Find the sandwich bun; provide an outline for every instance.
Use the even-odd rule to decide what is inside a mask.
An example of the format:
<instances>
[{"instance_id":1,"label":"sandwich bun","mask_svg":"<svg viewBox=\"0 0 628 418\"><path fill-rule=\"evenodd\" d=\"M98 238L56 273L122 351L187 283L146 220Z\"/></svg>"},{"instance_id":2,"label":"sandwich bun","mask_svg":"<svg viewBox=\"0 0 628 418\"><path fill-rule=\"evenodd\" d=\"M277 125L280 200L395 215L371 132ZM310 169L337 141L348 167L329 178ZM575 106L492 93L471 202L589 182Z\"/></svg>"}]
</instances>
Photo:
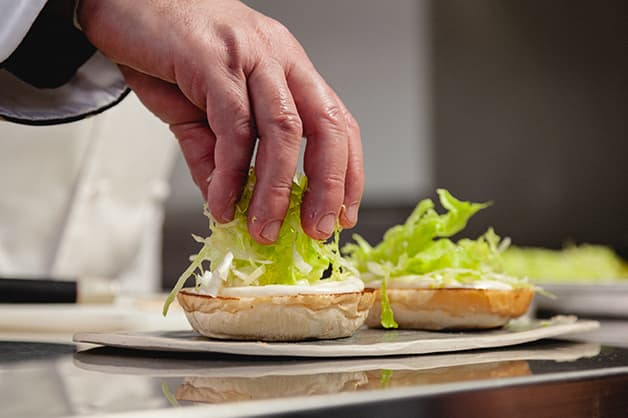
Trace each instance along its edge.
<instances>
[{"instance_id":1,"label":"sandwich bun","mask_svg":"<svg viewBox=\"0 0 628 418\"><path fill-rule=\"evenodd\" d=\"M369 310L375 299L374 289L342 293L334 293L244 296L213 296L201 293L192 288L184 288L177 295L177 299L193 329L204 336L220 339L255 340L266 341L295 341L311 339L332 339L350 336L364 324Z\"/></svg>"},{"instance_id":2,"label":"sandwich bun","mask_svg":"<svg viewBox=\"0 0 628 418\"><path fill-rule=\"evenodd\" d=\"M295 375L271 375L255 377L240 376L236 377L186 377L181 385L176 389L175 398L179 400L216 404L220 403L253 400L284 398L299 396L305 396L320 395L354 391L359 387L367 384L367 378L365 373L361 371L347 371L349 372L326 373Z\"/></svg>"},{"instance_id":3,"label":"sandwich bun","mask_svg":"<svg viewBox=\"0 0 628 418\"><path fill-rule=\"evenodd\" d=\"M466 364L419 370L393 370L387 383L387 388L418 386L448 383L483 380L490 380L513 377L528 376L532 374L527 360L510 360L496 362L472 364ZM381 370L366 371L368 383L359 389L370 390L381 388Z\"/></svg>"},{"instance_id":4,"label":"sandwich bun","mask_svg":"<svg viewBox=\"0 0 628 418\"><path fill-rule=\"evenodd\" d=\"M466 329L486 329L499 327L505 324L511 319L523 315L527 310L534 296L534 288L515 288L508 290L461 288L440 288L436 289L416 288L388 288L386 292L396 321L400 328L429 330ZM367 327L381 328L381 292L378 288L375 294L376 300L366 320Z\"/></svg>"}]
</instances>

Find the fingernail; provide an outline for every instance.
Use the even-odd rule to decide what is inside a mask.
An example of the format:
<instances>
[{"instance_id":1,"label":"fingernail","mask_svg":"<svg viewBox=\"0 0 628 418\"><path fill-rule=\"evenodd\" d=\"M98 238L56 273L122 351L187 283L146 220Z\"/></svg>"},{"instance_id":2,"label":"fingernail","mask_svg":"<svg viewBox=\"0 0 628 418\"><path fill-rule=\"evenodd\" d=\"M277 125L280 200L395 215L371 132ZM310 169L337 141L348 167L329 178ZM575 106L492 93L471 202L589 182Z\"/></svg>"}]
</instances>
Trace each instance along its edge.
<instances>
[{"instance_id":1,"label":"fingernail","mask_svg":"<svg viewBox=\"0 0 628 418\"><path fill-rule=\"evenodd\" d=\"M357 222L359 205L360 204L356 203L351 205L345 209L345 216L346 220L352 223L353 223Z\"/></svg>"},{"instance_id":2,"label":"fingernail","mask_svg":"<svg viewBox=\"0 0 628 418\"><path fill-rule=\"evenodd\" d=\"M327 236L332 233L336 224L336 213L329 213L320 218L316 228L318 232Z\"/></svg>"},{"instance_id":3,"label":"fingernail","mask_svg":"<svg viewBox=\"0 0 628 418\"><path fill-rule=\"evenodd\" d=\"M223 221L228 222L229 222L233 219L235 211L235 206L233 205L229 205L222 214L221 216Z\"/></svg>"},{"instance_id":4,"label":"fingernail","mask_svg":"<svg viewBox=\"0 0 628 418\"><path fill-rule=\"evenodd\" d=\"M261 236L265 239L273 242L277 239L278 235L281 225L281 221L271 221L265 225L261 232Z\"/></svg>"}]
</instances>

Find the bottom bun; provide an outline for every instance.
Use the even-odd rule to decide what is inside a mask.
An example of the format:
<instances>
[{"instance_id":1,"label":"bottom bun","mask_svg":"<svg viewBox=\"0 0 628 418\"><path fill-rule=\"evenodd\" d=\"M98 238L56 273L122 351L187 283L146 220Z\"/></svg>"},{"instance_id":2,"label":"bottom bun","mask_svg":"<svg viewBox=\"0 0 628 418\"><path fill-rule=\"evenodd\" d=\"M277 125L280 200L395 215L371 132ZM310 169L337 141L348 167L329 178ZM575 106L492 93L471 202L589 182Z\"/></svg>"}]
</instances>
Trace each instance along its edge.
<instances>
[{"instance_id":1,"label":"bottom bun","mask_svg":"<svg viewBox=\"0 0 628 418\"><path fill-rule=\"evenodd\" d=\"M458 383L467 381L490 380L513 377L528 376L532 374L528 362L524 360L513 360L509 361L502 361L496 362L448 366L430 369L416 370L393 370L387 383L387 388L419 386L447 383ZM381 388L381 370L367 372L368 384L364 386L364 389L377 389Z\"/></svg>"},{"instance_id":2,"label":"bottom bun","mask_svg":"<svg viewBox=\"0 0 628 418\"><path fill-rule=\"evenodd\" d=\"M199 294L190 289L182 289L177 296L177 300L184 310L187 318L194 330L207 337L222 339L274 341L294 341L310 339L332 339L350 336L363 324L376 296L371 288L360 292L328 294L303 294L284 296L226 297Z\"/></svg>"},{"instance_id":3,"label":"bottom bun","mask_svg":"<svg viewBox=\"0 0 628 418\"><path fill-rule=\"evenodd\" d=\"M503 326L508 320L521 316L527 311L534 295L534 290L530 288L523 288L508 290L465 289L428 289L388 288L387 293L394 316L399 328L431 330L460 329L485 329ZM381 327L380 319L381 311L381 294L379 288L376 292L376 301L368 316L366 323L369 327Z\"/></svg>"},{"instance_id":4,"label":"bottom bun","mask_svg":"<svg viewBox=\"0 0 628 418\"><path fill-rule=\"evenodd\" d=\"M232 377L228 376L220 377L186 377L176 391L175 396L176 400L183 400L207 403L219 403L240 401L283 398L299 396L308 396L355 391L359 386L366 385L367 381L366 374L360 370L352 372L345 372L296 375L273 375L250 377L246 376Z\"/></svg>"}]
</instances>

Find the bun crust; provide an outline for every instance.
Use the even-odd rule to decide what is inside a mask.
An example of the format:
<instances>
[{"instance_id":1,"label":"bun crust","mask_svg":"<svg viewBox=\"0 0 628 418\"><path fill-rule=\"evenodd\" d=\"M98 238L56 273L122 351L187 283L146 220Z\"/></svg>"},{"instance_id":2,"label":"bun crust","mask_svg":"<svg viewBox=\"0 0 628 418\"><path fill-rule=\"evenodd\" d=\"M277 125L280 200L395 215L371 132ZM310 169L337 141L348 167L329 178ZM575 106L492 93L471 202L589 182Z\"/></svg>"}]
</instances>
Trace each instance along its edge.
<instances>
[{"instance_id":1,"label":"bun crust","mask_svg":"<svg viewBox=\"0 0 628 418\"><path fill-rule=\"evenodd\" d=\"M207 337L222 339L274 341L296 341L310 339L332 339L350 336L363 324L375 299L374 289L366 289L361 292L329 294L303 294L283 296L227 297L199 294L190 289L182 289L177 296L177 300L184 310L187 318L194 330Z\"/></svg>"},{"instance_id":2,"label":"bun crust","mask_svg":"<svg viewBox=\"0 0 628 418\"><path fill-rule=\"evenodd\" d=\"M509 290L465 289L450 289L388 288L387 293L395 319L400 328L430 330L461 329L485 329L503 326L509 319L519 317L527 311L534 295L534 290L530 288L521 288ZM369 327L381 328L380 320L381 310L381 292L377 288L376 295L376 301L369 313L366 323Z\"/></svg>"},{"instance_id":3,"label":"bun crust","mask_svg":"<svg viewBox=\"0 0 628 418\"><path fill-rule=\"evenodd\" d=\"M422 385L457 382L484 380L512 377L524 376L528 376L532 374L528 362L524 360L512 360L508 361L460 365L421 370L394 370L391 378L388 383L388 388L417 386ZM375 371L367 371L368 383L364 389L381 389L381 370Z\"/></svg>"},{"instance_id":4,"label":"bun crust","mask_svg":"<svg viewBox=\"0 0 628 418\"><path fill-rule=\"evenodd\" d=\"M176 400L184 400L207 403L220 403L249 400L272 399L299 396L308 396L353 391L367 383L367 378L365 373L361 371L349 372L327 373L281 376L283 375L272 375L257 377L221 377L217 378L205 377L186 377L176 391L175 396Z\"/></svg>"}]
</instances>

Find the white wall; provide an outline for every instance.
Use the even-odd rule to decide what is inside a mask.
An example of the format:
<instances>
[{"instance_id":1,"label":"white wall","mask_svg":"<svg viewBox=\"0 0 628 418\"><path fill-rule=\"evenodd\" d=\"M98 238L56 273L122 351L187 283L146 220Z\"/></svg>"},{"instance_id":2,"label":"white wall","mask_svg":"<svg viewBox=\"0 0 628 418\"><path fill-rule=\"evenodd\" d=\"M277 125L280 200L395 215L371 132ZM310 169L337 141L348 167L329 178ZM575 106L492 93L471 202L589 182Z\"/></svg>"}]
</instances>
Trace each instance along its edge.
<instances>
[{"instance_id":1,"label":"white wall","mask_svg":"<svg viewBox=\"0 0 628 418\"><path fill-rule=\"evenodd\" d=\"M284 23L302 44L319 71L334 88L360 123L364 148L366 177L365 202L373 204L414 202L433 188L429 121L428 50L428 2L424 0L398 0L389 2L377 0L312 1L298 0L255 0L246 2L252 7ZM168 205L168 210L175 211L197 208L200 203L200 195L189 178L184 162L179 158L173 177L173 193Z\"/></svg>"}]
</instances>

